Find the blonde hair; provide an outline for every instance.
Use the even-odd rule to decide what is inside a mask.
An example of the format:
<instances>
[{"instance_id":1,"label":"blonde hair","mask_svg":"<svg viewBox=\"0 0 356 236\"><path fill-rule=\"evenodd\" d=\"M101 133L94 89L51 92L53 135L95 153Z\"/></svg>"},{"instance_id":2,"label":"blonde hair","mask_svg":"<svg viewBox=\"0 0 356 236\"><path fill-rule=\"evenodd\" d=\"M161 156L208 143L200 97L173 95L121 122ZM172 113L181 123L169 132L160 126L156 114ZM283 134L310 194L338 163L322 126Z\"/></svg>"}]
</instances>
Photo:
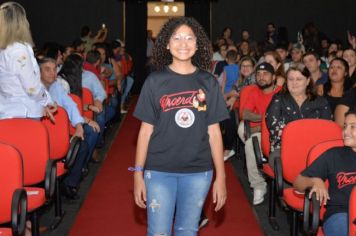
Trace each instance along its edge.
<instances>
[{"instance_id":1,"label":"blonde hair","mask_svg":"<svg viewBox=\"0 0 356 236\"><path fill-rule=\"evenodd\" d=\"M26 12L24 8L19 4L15 2L7 2L0 5L0 49L4 49L8 46L16 42L23 43L27 43L34 47L34 45L30 30L29 23L26 17Z\"/></svg>"}]
</instances>

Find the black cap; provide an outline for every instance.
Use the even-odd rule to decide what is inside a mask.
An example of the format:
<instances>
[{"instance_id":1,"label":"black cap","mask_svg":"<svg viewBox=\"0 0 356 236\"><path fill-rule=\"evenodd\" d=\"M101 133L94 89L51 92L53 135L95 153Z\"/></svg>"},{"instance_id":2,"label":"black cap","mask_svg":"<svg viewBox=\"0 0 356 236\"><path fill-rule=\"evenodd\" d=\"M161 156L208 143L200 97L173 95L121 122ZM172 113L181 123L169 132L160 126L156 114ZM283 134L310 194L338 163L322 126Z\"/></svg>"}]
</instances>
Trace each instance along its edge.
<instances>
[{"instance_id":1,"label":"black cap","mask_svg":"<svg viewBox=\"0 0 356 236\"><path fill-rule=\"evenodd\" d=\"M270 72L272 75L276 73L275 72L274 69L272 65L266 62L262 62L264 63L259 63L261 64L257 65L256 70L256 72L262 70L264 70Z\"/></svg>"}]
</instances>

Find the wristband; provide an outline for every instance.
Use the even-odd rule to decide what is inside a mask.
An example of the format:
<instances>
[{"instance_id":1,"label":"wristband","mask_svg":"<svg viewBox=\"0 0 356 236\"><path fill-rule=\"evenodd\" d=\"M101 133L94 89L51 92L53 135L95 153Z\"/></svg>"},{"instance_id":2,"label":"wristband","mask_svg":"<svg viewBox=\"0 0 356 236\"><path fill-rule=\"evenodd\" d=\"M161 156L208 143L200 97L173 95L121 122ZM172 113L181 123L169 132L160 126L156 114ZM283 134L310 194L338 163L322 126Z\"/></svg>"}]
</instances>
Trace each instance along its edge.
<instances>
[{"instance_id":1,"label":"wristband","mask_svg":"<svg viewBox=\"0 0 356 236\"><path fill-rule=\"evenodd\" d=\"M133 167L129 167L128 170L134 172L144 171L143 170L145 169L141 166L137 166Z\"/></svg>"}]
</instances>

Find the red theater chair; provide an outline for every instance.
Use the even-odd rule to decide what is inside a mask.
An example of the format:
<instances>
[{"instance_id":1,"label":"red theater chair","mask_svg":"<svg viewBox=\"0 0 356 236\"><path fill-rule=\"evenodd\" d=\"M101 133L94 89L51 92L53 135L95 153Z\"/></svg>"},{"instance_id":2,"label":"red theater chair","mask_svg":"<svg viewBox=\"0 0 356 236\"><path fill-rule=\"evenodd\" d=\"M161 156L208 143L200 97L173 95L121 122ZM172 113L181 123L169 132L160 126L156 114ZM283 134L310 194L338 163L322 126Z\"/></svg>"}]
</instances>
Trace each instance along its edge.
<instances>
[{"instance_id":1,"label":"red theater chair","mask_svg":"<svg viewBox=\"0 0 356 236\"><path fill-rule=\"evenodd\" d=\"M48 200L52 197L55 189L56 173L56 166L54 161L49 159L49 139L47 130L40 121L29 119L5 119L0 121L0 141L11 145L21 152L24 170L24 184L28 199L28 207L27 209L30 213L32 229L32 235L35 236L39 235L39 225L37 211ZM33 186L44 183L44 188Z\"/></svg>"},{"instance_id":2,"label":"red theater chair","mask_svg":"<svg viewBox=\"0 0 356 236\"><path fill-rule=\"evenodd\" d=\"M326 210L324 204L320 209L320 203L316 199L314 194L311 201L309 198L309 190L306 190L304 196L303 229L305 233L309 235L313 235L317 233L318 228L319 224L319 219L323 219L322 218ZM311 165L319 156L329 149L335 147L340 147L344 146L343 139L337 139L335 140L326 141L315 145L309 152L307 160L307 166ZM309 219L310 215L310 212L312 212L311 216L313 217L311 223ZM318 235L323 235L320 229ZM328 188L328 181L326 181L326 185ZM311 203L312 200L312 204Z\"/></svg>"},{"instance_id":3,"label":"red theater chair","mask_svg":"<svg viewBox=\"0 0 356 236\"><path fill-rule=\"evenodd\" d=\"M264 159L269 157L270 151L269 131L266 124L265 115L263 115L261 125L261 149L259 143L257 136L252 138L252 139L256 161L258 167L265 175L268 179L269 203L269 211L268 215L269 219L269 223L274 230L279 230L279 226L276 220L276 202L275 177L274 172L272 168L268 162L264 161ZM261 150L262 147L262 152Z\"/></svg>"},{"instance_id":4,"label":"red theater chair","mask_svg":"<svg viewBox=\"0 0 356 236\"><path fill-rule=\"evenodd\" d=\"M27 208L27 199L26 192L23 188L23 168L21 154L12 146L4 143L0 143L0 213L0 224L8 223L11 222L11 228L0 228L1 235L20 235L24 232L26 220Z\"/></svg>"},{"instance_id":5,"label":"red theater chair","mask_svg":"<svg viewBox=\"0 0 356 236\"><path fill-rule=\"evenodd\" d=\"M94 104L94 101L93 96L90 90L86 88L83 87L82 90L82 102L85 107L87 107ZM92 111L88 108L89 109L83 110L83 115L88 118L91 119L95 118L94 117L94 112Z\"/></svg>"},{"instance_id":6,"label":"red theater chair","mask_svg":"<svg viewBox=\"0 0 356 236\"><path fill-rule=\"evenodd\" d=\"M75 161L78 152L80 147L81 140L77 137L73 137L70 142L69 125L69 121L67 113L62 107L58 106L56 113L54 114L55 122L52 122L49 118L44 118L41 120L44 125L47 129L49 135L50 151L50 159L55 161L57 168L55 194L55 214L56 222L50 228L56 228L62 219L63 215L61 204L61 199L59 185L59 179L67 173L67 171L72 165Z\"/></svg>"},{"instance_id":7,"label":"red theater chair","mask_svg":"<svg viewBox=\"0 0 356 236\"><path fill-rule=\"evenodd\" d=\"M314 145L324 141L330 140L341 139L342 137L342 130L335 122L319 119L301 119L289 123L283 130L281 142L281 157L275 159L274 169L275 173L277 194L286 204L291 210L292 218L290 235L298 235L298 214L303 213L304 199L304 194L298 193L291 187L283 189L283 181L292 184L300 173L306 168L307 158L309 151Z\"/></svg>"}]
</instances>

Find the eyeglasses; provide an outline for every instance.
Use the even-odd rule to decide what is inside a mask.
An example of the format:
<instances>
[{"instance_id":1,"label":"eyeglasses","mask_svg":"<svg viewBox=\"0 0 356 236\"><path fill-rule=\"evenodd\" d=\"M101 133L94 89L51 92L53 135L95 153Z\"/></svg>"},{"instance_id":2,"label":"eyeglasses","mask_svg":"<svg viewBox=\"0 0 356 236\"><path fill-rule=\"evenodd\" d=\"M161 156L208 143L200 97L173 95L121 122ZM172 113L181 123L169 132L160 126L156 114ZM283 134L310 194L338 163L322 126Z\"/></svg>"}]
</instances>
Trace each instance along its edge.
<instances>
[{"instance_id":1,"label":"eyeglasses","mask_svg":"<svg viewBox=\"0 0 356 236\"><path fill-rule=\"evenodd\" d=\"M191 35L175 34L173 36L172 34L171 40L176 43L181 42L184 40L185 42L190 43L195 43L196 41L196 37Z\"/></svg>"}]
</instances>

